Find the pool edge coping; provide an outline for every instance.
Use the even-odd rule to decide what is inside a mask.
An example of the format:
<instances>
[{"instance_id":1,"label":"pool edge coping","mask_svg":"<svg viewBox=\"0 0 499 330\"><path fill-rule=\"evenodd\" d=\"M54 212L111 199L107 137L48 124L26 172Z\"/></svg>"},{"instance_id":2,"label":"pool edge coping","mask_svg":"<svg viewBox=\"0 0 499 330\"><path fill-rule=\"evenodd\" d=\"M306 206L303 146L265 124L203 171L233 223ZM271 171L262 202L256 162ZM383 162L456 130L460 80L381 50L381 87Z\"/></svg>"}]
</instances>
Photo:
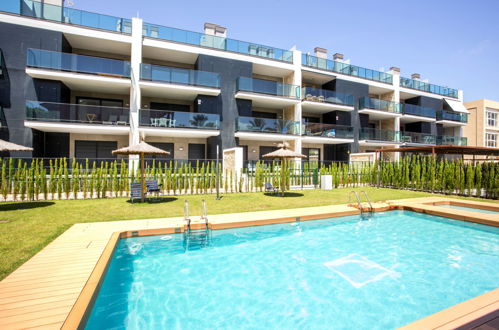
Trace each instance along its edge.
<instances>
[{"instance_id":1,"label":"pool edge coping","mask_svg":"<svg viewBox=\"0 0 499 330\"><path fill-rule=\"evenodd\" d=\"M172 225L168 227L157 229L130 230L113 232L108 242L76 301L60 329L83 329L87 322L110 263L115 249L120 239L125 238L166 234L181 233L185 232L186 226ZM431 329L444 328L448 325L452 328L465 326L491 315L491 311L486 308L493 306L492 314L499 309L499 288L493 290L424 317L400 328L406 330L426 328ZM442 210L436 205L445 203L457 205L462 200L446 199L442 201L422 202L418 200L427 198L415 198L417 199L373 203L374 212L382 212L394 210L405 210L450 218L457 220L477 223L491 226L499 227L499 220L492 219L493 214L485 217L490 219L483 219L479 212L463 211L471 214L462 214L451 208ZM275 224L340 217L359 214L360 210L341 211L330 213L305 215L297 217L286 217L266 219L237 221L228 222L222 221L208 222L210 229L217 230ZM472 202L464 201L463 206L475 205L479 203L483 206L490 206L494 210L498 208L495 204L484 202ZM198 221L193 223L194 227L204 225Z\"/></svg>"}]
</instances>

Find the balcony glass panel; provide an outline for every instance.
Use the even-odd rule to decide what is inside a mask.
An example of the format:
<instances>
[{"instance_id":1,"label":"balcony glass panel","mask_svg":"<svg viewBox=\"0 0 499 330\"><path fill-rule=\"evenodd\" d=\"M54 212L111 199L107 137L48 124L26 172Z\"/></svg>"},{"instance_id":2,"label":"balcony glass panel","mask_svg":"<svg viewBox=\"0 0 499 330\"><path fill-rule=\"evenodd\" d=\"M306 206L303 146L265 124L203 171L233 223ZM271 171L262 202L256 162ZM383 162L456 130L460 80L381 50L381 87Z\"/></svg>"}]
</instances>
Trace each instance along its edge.
<instances>
[{"instance_id":1,"label":"balcony glass panel","mask_svg":"<svg viewBox=\"0 0 499 330\"><path fill-rule=\"evenodd\" d=\"M357 77L385 83L392 84L393 78L391 74L365 68L349 64L326 59L319 58L315 56L304 54L302 54L302 65L309 67L330 71L343 74Z\"/></svg>"},{"instance_id":2,"label":"balcony glass panel","mask_svg":"<svg viewBox=\"0 0 499 330\"><path fill-rule=\"evenodd\" d=\"M444 120L460 122L467 123L468 119L468 114L464 113L453 112L442 110L444 111L441 111L437 112L437 120Z\"/></svg>"},{"instance_id":3,"label":"balcony glass panel","mask_svg":"<svg viewBox=\"0 0 499 330\"><path fill-rule=\"evenodd\" d=\"M171 41L181 43L233 52L287 62L291 63L293 60L293 52L273 47L252 43L216 36L164 26L144 23L143 35L147 37Z\"/></svg>"},{"instance_id":4,"label":"balcony glass panel","mask_svg":"<svg viewBox=\"0 0 499 330\"><path fill-rule=\"evenodd\" d=\"M302 96L305 101L323 102L342 105L349 106L353 106L353 95L340 93L333 91L326 90L308 87L302 88Z\"/></svg>"},{"instance_id":5,"label":"balcony glass panel","mask_svg":"<svg viewBox=\"0 0 499 330\"><path fill-rule=\"evenodd\" d=\"M422 133L414 132L401 132L401 141L399 142L411 143L432 144L436 144L436 136L434 135Z\"/></svg>"},{"instance_id":6,"label":"balcony glass panel","mask_svg":"<svg viewBox=\"0 0 499 330\"><path fill-rule=\"evenodd\" d=\"M447 96L455 98L458 98L458 90L446 87L439 86L421 81L408 78L400 77L400 86L403 87L409 88L440 95Z\"/></svg>"},{"instance_id":7,"label":"balcony glass panel","mask_svg":"<svg viewBox=\"0 0 499 330\"><path fill-rule=\"evenodd\" d=\"M332 124L316 123L307 123L303 125L302 131L303 135L317 137L341 138L344 139L353 139L354 137L353 127L349 126L336 125Z\"/></svg>"},{"instance_id":8,"label":"balcony glass panel","mask_svg":"<svg viewBox=\"0 0 499 330\"><path fill-rule=\"evenodd\" d=\"M272 133L282 134L297 135L299 134L300 126L299 122L276 119L272 119L252 117L237 117L236 127L237 131L253 132Z\"/></svg>"},{"instance_id":9,"label":"balcony glass panel","mask_svg":"<svg viewBox=\"0 0 499 330\"><path fill-rule=\"evenodd\" d=\"M400 113L402 108L402 105L398 103L394 102L364 97L359 100L359 109L368 109L377 110L396 113Z\"/></svg>"},{"instance_id":10,"label":"balcony glass panel","mask_svg":"<svg viewBox=\"0 0 499 330\"><path fill-rule=\"evenodd\" d=\"M2 0L0 3L0 11L12 13L24 16L53 21L63 23L83 26L103 30L131 34L131 21L127 19L85 11L73 8L59 6L38 1L28 0Z\"/></svg>"},{"instance_id":11,"label":"balcony glass panel","mask_svg":"<svg viewBox=\"0 0 499 330\"><path fill-rule=\"evenodd\" d=\"M432 108L424 107L419 106L410 104L403 104L404 114L419 116L435 118L436 116L436 110Z\"/></svg>"},{"instance_id":12,"label":"balcony glass panel","mask_svg":"<svg viewBox=\"0 0 499 330\"><path fill-rule=\"evenodd\" d=\"M295 85L285 84L273 81L265 80L255 79L244 77L239 77L237 83L237 90L240 91L258 93L277 96L284 97L300 99L300 87Z\"/></svg>"},{"instance_id":13,"label":"balcony glass panel","mask_svg":"<svg viewBox=\"0 0 499 330\"><path fill-rule=\"evenodd\" d=\"M184 112L160 110L154 110L140 109L140 125L143 126L163 128L185 128L208 129L212 129L216 130L219 129L220 123L220 116L217 114L212 114L192 112Z\"/></svg>"},{"instance_id":14,"label":"balcony glass panel","mask_svg":"<svg viewBox=\"0 0 499 330\"><path fill-rule=\"evenodd\" d=\"M388 130L369 128L361 128L360 131L360 139L363 140L389 141L397 142L400 141L400 132L398 131Z\"/></svg>"},{"instance_id":15,"label":"balcony glass panel","mask_svg":"<svg viewBox=\"0 0 499 330\"><path fill-rule=\"evenodd\" d=\"M437 139L437 145L451 145L466 146L467 144L467 138L465 137L451 136L438 136Z\"/></svg>"},{"instance_id":16,"label":"balcony glass panel","mask_svg":"<svg viewBox=\"0 0 499 330\"><path fill-rule=\"evenodd\" d=\"M46 102L32 101L26 101L26 120L36 121L51 122L79 123L86 124L115 125L129 125L129 108L114 107L94 106L73 104Z\"/></svg>"},{"instance_id":17,"label":"balcony glass panel","mask_svg":"<svg viewBox=\"0 0 499 330\"><path fill-rule=\"evenodd\" d=\"M30 67L82 73L124 78L130 78L130 63L125 61L103 58L73 54L41 50L37 49L27 49L27 66Z\"/></svg>"},{"instance_id":18,"label":"balcony glass panel","mask_svg":"<svg viewBox=\"0 0 499 330\"><path fill-rule=\"evenodd\" d=\"M152 81L199 86L218 88L220 87L220 76L216 73L185 69L161 66L146 64L141 64L141 79Z\"/></svg>"}]
</instances>

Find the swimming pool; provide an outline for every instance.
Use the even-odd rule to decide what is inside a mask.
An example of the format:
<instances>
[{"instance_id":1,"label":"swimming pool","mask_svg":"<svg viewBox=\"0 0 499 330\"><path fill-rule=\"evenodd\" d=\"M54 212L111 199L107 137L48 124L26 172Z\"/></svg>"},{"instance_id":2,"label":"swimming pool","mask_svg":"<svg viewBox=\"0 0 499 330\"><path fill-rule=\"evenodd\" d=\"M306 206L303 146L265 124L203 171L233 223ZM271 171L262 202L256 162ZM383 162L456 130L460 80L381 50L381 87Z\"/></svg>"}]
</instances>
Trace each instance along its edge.
<instances>
[{"instance_id":1,"label":"swimming pool","mask_svg":"<svg viewBox=\"0 0 499 330\"><path fill-rule=\"evenodd\" d=\"M449 204L437 204L436 206L449 208L462 210L469 211L484 213L491 214L499 214L499 212L491 210L487 210L474 207L469 207L457 205Z\"/></svg>"},{"instance_id":2,"label":"swimming pool","mask_svg":"<svg viewBox=\"0 0 499 330\"><path fill-rule=\"evenodd\" d=\"M123 239L119 242L87 324L86 329L118 328L141 329L173 328L184 329L227 328L248 329L268 328L309 329L340 328L395 328L499 287L499 228L490 227L407 211L392 211L376 214L368 221L356 216L292 223L212 231L211 243L208 247L184 252L182 234Z\"/></svg>"}]
</instances>

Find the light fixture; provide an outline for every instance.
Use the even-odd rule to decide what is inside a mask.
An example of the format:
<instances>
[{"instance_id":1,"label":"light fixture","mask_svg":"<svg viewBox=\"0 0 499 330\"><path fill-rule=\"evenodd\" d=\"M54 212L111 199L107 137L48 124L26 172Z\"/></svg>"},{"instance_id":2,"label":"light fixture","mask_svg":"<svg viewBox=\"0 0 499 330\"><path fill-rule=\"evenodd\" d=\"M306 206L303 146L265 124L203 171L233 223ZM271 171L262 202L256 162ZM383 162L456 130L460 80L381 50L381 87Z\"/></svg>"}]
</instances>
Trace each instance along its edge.
<instances>
[{"instance_id":1,"label":"light fixture","mask_svg":"<svg viewBox=\"0 0 499 330\"><path fill-rule=\"evenodd\" d=\"M177 150L182 151L185 149L183 147L178 147L180 148Z\"/></svg>"},{"instance_id":2,"label":"light fixture","mask_svg":"<svg viewBox=\"0 0 499 330\"><path fill-rule=\"evenodd\" d=\"M252 149L252 153L255 153L256 151L256 149Z\"/></svg>"}]
</instances>

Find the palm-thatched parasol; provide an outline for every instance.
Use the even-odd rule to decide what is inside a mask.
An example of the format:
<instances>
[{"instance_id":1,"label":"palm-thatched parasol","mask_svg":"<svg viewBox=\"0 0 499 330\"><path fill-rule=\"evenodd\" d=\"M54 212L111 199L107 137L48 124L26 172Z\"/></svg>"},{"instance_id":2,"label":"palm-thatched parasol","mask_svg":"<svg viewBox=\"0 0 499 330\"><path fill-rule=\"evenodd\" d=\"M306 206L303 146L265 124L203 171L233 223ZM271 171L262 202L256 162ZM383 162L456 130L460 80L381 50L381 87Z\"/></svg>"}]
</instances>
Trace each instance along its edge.
<instances>
[{"instance_id":1,"label":"palm-thatched parasol","mask_svg":"<svg viewBox=\"0 0 499 330\"><path fill-rule=\"evenodd\" d=\"M129 146L112 151L113 154L132 155L140 155L140 167L142 188L141 191L141 201L144 202L145 200L145 196L144 194L145 190L144 167L144 155L149 154L147 155L152 155L171 154L166 151L153 146L149 144L142 140L139 144Z\"/></svg>"},{"instance_id":2,"label":"palm-thatched parasol","mask_svg":"<svg viewBox=\"0 0 499 330\"><path fill-rule=\"evenodd\" d=\"M33 151L33 149L29 147L27 147L10 142L3 140L0 139L0 151Z\"/></svg>"},{"instance_id":3,"label":"palm-thatched parasol","mask_svg":"<svg viewBox=\"0 0 499 330\"><path fill-rule=\"evenodd\" d=\"M289 148L289 144L286 142L282 142L284 143L278 145L279 149L267 154L266 154L261 157L268 158L281 158L281 181L280 186L282 195L284 196L284 192L285 186L284 182L285 180L285 167L287 159L298 158L303 158L307 157L303 155L290 149Z\"/></svg>"}]
</instances>

